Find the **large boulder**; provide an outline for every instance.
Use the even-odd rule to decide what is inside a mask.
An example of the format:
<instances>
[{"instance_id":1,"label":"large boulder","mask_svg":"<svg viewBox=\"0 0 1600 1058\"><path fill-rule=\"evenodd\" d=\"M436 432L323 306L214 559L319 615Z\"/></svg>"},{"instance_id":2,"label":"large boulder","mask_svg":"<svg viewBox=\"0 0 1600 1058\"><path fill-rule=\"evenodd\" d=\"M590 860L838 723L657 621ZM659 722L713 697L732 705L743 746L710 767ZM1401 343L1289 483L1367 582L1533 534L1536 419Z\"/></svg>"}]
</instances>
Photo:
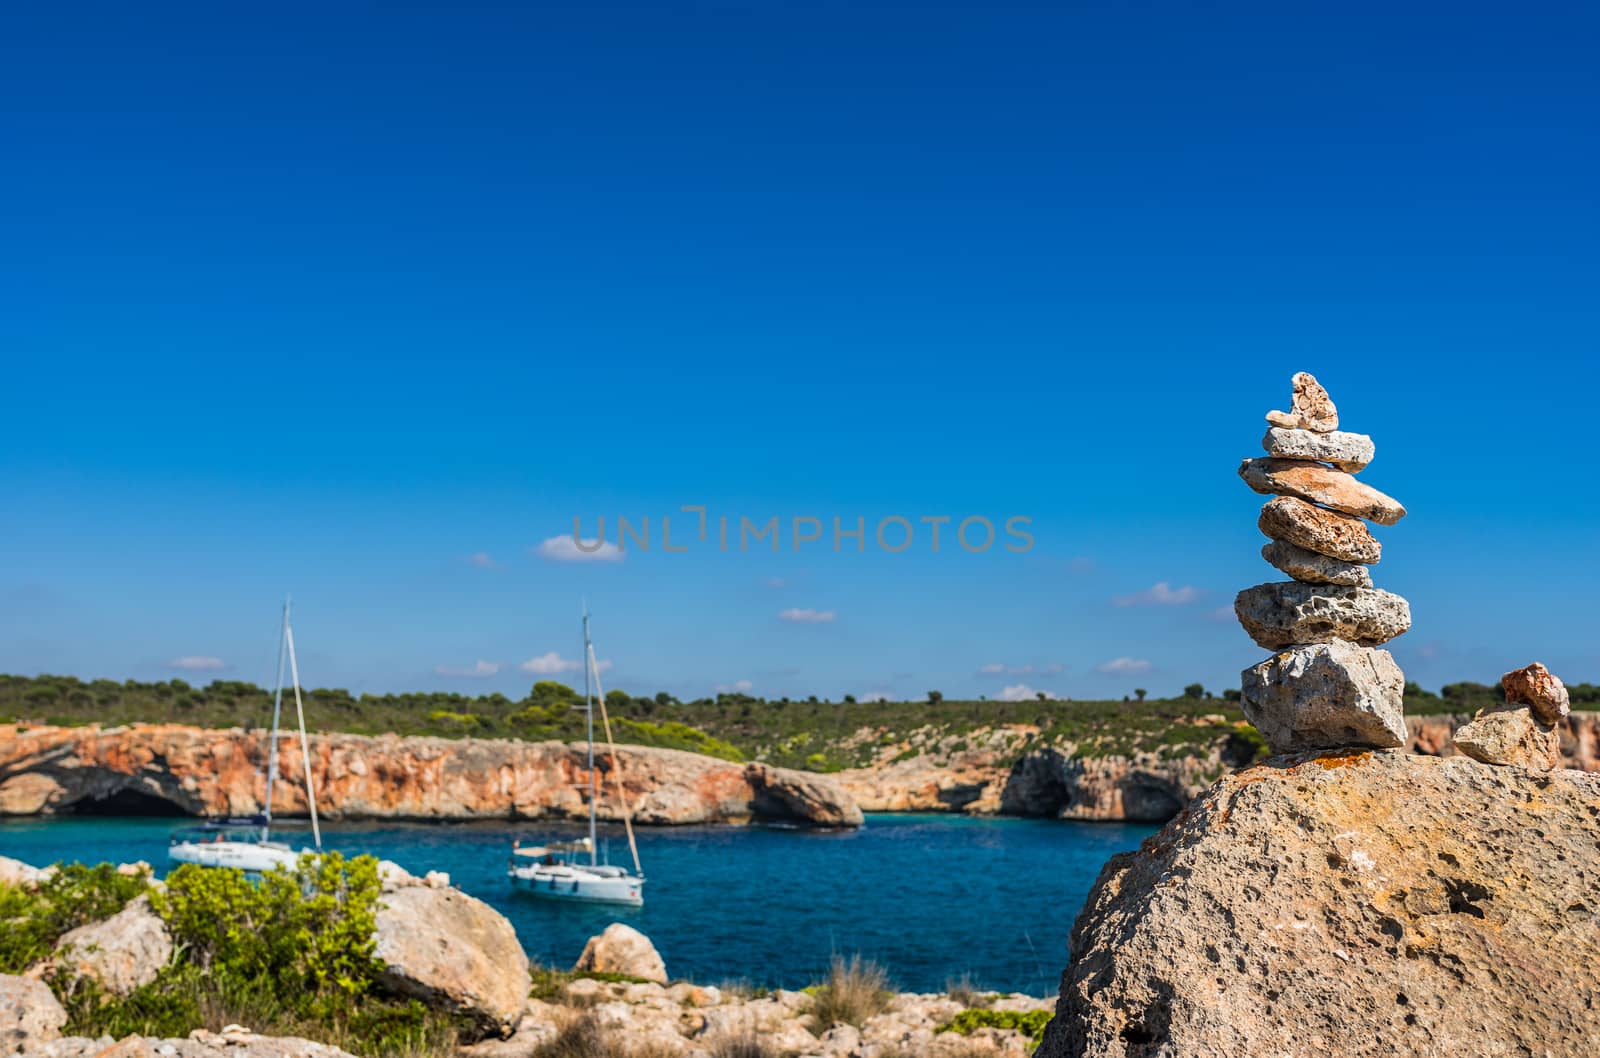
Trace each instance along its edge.
<instances>
[{"instance_id":1,"label":"large boulder","mask_svg":"<svg viewBox=\"0 0 1600 1058\"><path fill-rule=\"evenodd\" d=\"M26 1053L58 1038L62 1027L67 1022L67 1013L44 982L31 978L0 974L0 1054Z\"/></svg>"},{"instance_id":2,"label":"large boulder","mask_svg":"<svg viewBox=\"0 0 1600 1058\"><path fill-rule=\"evenodd\" d=\"M623 923L612 923L600 934L589 939L574 968L574 972L596 972L621 974L663 984L668 980L663 960L651 941L639 931Z\"/></svg>"},{"instance_id":3,"label":"large boulder","mask_svg":"<svg viewBox=\"0 0 1600 1058\"><path fill-rule=\"evenodd\" d=\"M173 955L173 943L166 923L152 908L147 894L131 902L121 911L107 919L76 928L63 935L57 943L54 961L78 975L93 979L109 992L124 996L154 980Z\"/></svg>"},{"instance_id":4,"label":"large boulder","mask_svg":"<svg viewBox=\"0 0 1600 1058\"><path fill-rule=\"evenodd\" d=\"M485 1031L509 1036L523 1014L531 985L528 959L509 921L485 903L455 889L410 884L385 892L377 919L375 956L386 965L379 982L390 991L417 998L436 1008L468 1015Z\"/></svg>"},{"instance_id":5,"label":"large boulder","mask_svg":"<svg viewBox=\"0 0 1600 1058\"><path fill-rule=\"evenodd\" d=\"M1583 1056L1594 1053L1600 985L1600 839L1600 775L1490 767L1468 759L1361 751L1275 758L1222 779L1137 852L1111 858L1074 926L1059 1002L1038 1058L1279 1055L1398 1056L1483 1055Z\"/></svg>"}]
</instances>

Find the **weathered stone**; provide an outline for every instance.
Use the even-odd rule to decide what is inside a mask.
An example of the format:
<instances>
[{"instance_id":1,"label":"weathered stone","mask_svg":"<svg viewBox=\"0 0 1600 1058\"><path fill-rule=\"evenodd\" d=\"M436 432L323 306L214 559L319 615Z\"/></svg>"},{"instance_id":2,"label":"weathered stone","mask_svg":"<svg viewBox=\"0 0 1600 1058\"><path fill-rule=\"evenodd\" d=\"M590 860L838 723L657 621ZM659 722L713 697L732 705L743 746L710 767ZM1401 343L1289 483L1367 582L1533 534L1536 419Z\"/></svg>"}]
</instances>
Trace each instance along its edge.
<instances>
[{"instance_id":1,"label":"weathered stone","mask_svg":"<svg viewBox=\"0 0 1600 1058\"><path fill-rule=\"evenodd\" d=\"M140 896L110 918L73 929L59 939L53 961L78 975L90 978L115 995L125 996L153 980L173 955L173 944L166 922L152 909L148 896Z\"/></svg>"},{"instance_id":2,"label":"weathered stone","mask_svg":"<svg viewBox=\"0 0 1600 1058\"><path fill-rule=\"evenodd\" d=\"M1290 647L1242 673L1241 706L1248 720L1257 727L1276 753L1351 747L1393 748L1406 744L1407 732L1403 711L1404 675L1389 652L1338 641Z\"/></svg>"},{"instance_id":3,"label":"weathered stone","mask_svg":"<svg viewBox=\"0 0 1600 1058\"><path fill-rule=\"evenodd\" d=\"M1266 420L1271 426L1290 429L1301 428L1322 433L1337 431L1339 421L1336 407L1326 391L1310 373L1300 372L1293 376L1291 412L1274 411L1267 413Z\"/></svg>"},{"instance_id":4,"label":"weathered stone","mask_svg":"<svg viewBox=\"0 0 1600 1058\"><path fill-rule=\"evenodd\" d=\"M1406 515L1406 509L1398 502L1345 472L1314 463L1266 457L1243 460L1238 473L1252 489L1259 493L1293 496L1384 525L1393 525Z\"/></svg>"},{"instance_id":5,"label":"weathered stone","mask_svg":"<svg viewBox=\"0 0 1600 1058\"><path fill-rule=\"evenodd\" d=\"M1535 717L1543 724L1553 725L1570 713L1570 696L1563 682L1555 676L1541 663L1535 662L1527 667L1506 673L1501 682L1507 702L1529 705Z\"/></svg>"},{"instance_id":6,"label":"weathered stone","mask_svg":"<svg viewBox=\"0 0 1600 1058\"><path fill-rule=\"evenodd\" d=\"M25 1053L58 1038L67 1018L66 1012L47 986L41 981L27 977L0 975L0 1054Z\"/></svg>"},{"instance_id":7,"label":"weathered stone","mask_svg":"<svg viewBox=\"0 0 1600 1058\"><path fill-rule=\"evenodd\" d=\"M1381 544L1360 518L1316 506L1301 499L1284 496L1270 500L1263 506L1257 527L1268 537L1285 540L1298 546L1339 560L1370 565L1381 559Z\"/></svg>"},{"instance_id":8,"label":"weathered stone","mask_svg":"<svg viewBox=\"0 0 1600 1058\"><path fill-rule=\"evenodd\" d=\"M1341 1058L1436 1058L1440 1056L1585 1056L1595 1054L1596 995L1600 995L1600 930L1593 914L1600 885L1600 775L1490 768L1461 757L1436 758L1381 751L1275 759L1223 778L1138 852L1115 856L1106 864L1074 928L1057 1011L1037 1058L1231 1058L1235 1056L1337 1056Z\"/></svg>"},{"instance_id":9,"label":"weathered stone","mask_svg":"<svg viewBox=\"0 0 1600 1058\"><path fill-rule=\"evenodd\" d=\"M1481 709L1474 719L1456 730L1453 737L1456 747L1465 755L1486 764L1516 766L1542 771L1558 767L1561 761L1559 736L1554 726L1540 722L1526 705L1508 704Z\"/></svg>"},{"instance_id":10,"label":"weathered stone","mask_svg":"<svg viewBox=\"0 0 1600 1058\"><path fill-rule=\"evenodd\" d=\"M664 963L653 943L641 932L623 923L612 923L600 934L589 939L573 970L623 974L649 981L665 984L668 978Z\"/></svg>"},{"instance_id":11,"label":"weathered stone","mask_svg":"<svg viewBox=\"0 0 1600 1058\"><path fill-rule=\"evenodd\" d=\"M1367 566L1336 559L1304 548L1285 540L1273 540L1263 546L1261 553L1263 558L1278 569L1303 582L1371 588L1373 581Z\"/></svg>"},{"instance_id":12,"label":"weathered stone","mask_svg":"<svg viewBox=\"0 0 1600 1058\"><path fill-rule=\"evenodd\" d=\"M1234 607L1242 626L1257 644L1272 651L1295 645L1343 639L1362 646L1378 646L1407 631L1412 621L1407 601L1401 596L1379 589L1317 585L1291 581L1260 584L1239 592Z\"/></svg>"},{"instance_id":13,"label":"weathered stone","mask_svg":"<svg viewBox=\"0 0 1600 1058\"><path fill-rule=\"evenodd\" d=\"M31 889L50 877L51 870L38 868L18 860L0 856L0 884L13 885Z\"/></svg>"},{"instance_id":14,"label":"weathered stone","mask_svg":"<svg viewBox=\"0 0 1600 1058\"><path fill-rule=\"evenodd\" d=\"M25 1054L24 1058L355 1058L347 1052L332 1045L297 1037L262 1036L240 1026L229 1026L218 1032L195 1028L186 1038L162 1039L130 1035L114 1042L107 1038L69 1037L54 1040Z\"/></svg>"},{"instance_id":15,"label":"weathered stone","mask_svg":"<svg viewBox=\"0 0 1600 1058\"><path fill-rule=\"evenodd\" d=\"M1359 472L1371 463L1375 450L1372 439L1366 435L1344 432L1317 433L1309 430L1271 427L1263 438L1263 447L1271 456L1288 459L1318 461L1332 464L1351 473Z\"/></svg>"},{"instance_id":16,"label":"weathered stone","mask_svg":"<svg viewBox=\"0 0 1600 1058\"><path fill-rule=\"evenodd\" d=\"M386 965L379 981L391 990L417 998L438 1009L465 1014L487 1030L509 1036L523 1014L531 984L528 959L509 921L487 904L457 890L411 885L385 892L377 917L375 956Z\"/></svg>"}]
</instances>

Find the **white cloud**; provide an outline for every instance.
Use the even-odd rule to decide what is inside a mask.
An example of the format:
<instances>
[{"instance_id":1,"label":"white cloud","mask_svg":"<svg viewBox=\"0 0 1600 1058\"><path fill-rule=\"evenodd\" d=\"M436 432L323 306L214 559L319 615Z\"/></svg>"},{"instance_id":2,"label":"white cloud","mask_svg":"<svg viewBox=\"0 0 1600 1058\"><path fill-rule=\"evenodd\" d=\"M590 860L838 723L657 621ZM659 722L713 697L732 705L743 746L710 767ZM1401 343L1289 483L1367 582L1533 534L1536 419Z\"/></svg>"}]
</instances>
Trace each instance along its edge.
<instances>
[{"instance_id":1,"label":"white cloud","mask_svg":"<svg viewBox=\"0 0 1600 1058\"><path fill-rule=\"evenodd\" d=\"M498 570L502 568L502 564L498 562L487 552L479 551L465 557L464 561L475 568L491 570Z\"/></svg>"},{"instance_id":2,"label":"white cloud","mask_svg":"<svg viewBox=\"0 0 1600 1058\"><path fill-rule=\"evenodd\" d=\"M1147 660L1128 657L1119 657L1098 665L1096 671L1103 674L1116 675L1135 675L1149 672L1153 667L1152 663Z\"/></svg>"},{"instance_id":3,"label":"white cloud","mask_svg":"<svg viewBox=\"0 0 1600 1058\"><path fill-rule=\"evenodd\" d=\"M1055 698L1056 696L1052 691L1034 688L1020 682L1019 684L1005 686L997 696L998 700L1010 702L1032 700L1042 693L1048 698Z\"/></svg>"},{"instance_id":4,"label":"white cloud","mask_svg":"<svg viewBox=\"0 0 1600 1058\"><path fill-rule=\"evenodd\" d=\"M1128 595L1114 597L1112 603L1119 607L1126 607L1144 605L1170 606L1187 604L1195 601L1200 595L1199 590L1192 586L1173 588L1169 582L1158 582L1147 590Z\"/></svg>"},{"instance_id":5,"label":"white cloud","mask_svg":"<svg viewBox=\"0 0 1600 1058\"><path fill-rule=\"evenodd\" d=\"M1063 673L1068 669L1066 665L1059 663L1052 663L1044 666L1040 669L1041 673L1049 675L1054 675Z\"/></svg>"},{"instance_id":6,"label":"white cloud","mask_svg":"<svg viewBox=\"0 0 1600 1058\"><path fill-rule=\"evenodd\" d=\"M785 578L779 577L770 577L765 580L764 584L767 588L776 590L784 588L788 586L788 582Z\"/></svg>"},{"instance_id":7,"label":"white cloud","mask_svg":"<svg viewBox=\"0 0 1600 1058\"><path fill-rule=\"evenodd\" d=\"M546 560L562 562L621 562L625 555L615 543L590 538L582 541L584 550L580 548L572 535L567 534L546 539L531 552Z\"/></svg>"},{"instance_id":8,"label":"white cloud","mask_svg":"<svg viewBox=\"0 0 1600 1058\"><path fill-rule=\"evenodd\" d=\"M498 663L478 659L471 667L436 666L435 671L437 676L452 678L486 678L496 675L500 670L502 666Z\"/></svg>"},{"instance_id":9,"label":"white cloud","mask_svg":"<svg viewBox=\"0 0 1600 1058\"><path fill-rule=\"evenodd\" d=\"M519 670L525 673L539 675L556 675L581 672L583 665L581 660L563 658L558 652L552 651L543 655L528 659L518 665ZM610 660L597 660L596 669L602 674L609 671L614 666Z\"/></svg>"},{"instance_id":10,"label":"white cloud","mask_svg":"<svg viewBox=\"0 0 1600 1058\"><path fill-rule=\"evenodd\" d=\"M777 614L780 620L791 623L830 623L836 619L836 613L830 610L824 611L807 608L789 608Z\"/></svg>"},{"instance_id":11,"label":"white cloud","mask_svg":"<svg viewBox=\"0 0 1600 1058\"><path fill-rule=\"evenodd\" d=\"M715 692L720 693L747 693L753 690L754 686L753 682L747 679L741 679L730 685L724 684L719 684L714 687Z\"/></svg>"},{"instance_id":12,"label":"white cloud","mask_svg":"<svg viewBox=\"0 0 1600 1058\"><path fill-rule=\"evenodd\" d=\"M168 667L172 669L189 672L213 672L227 668L226 662L219 658L210 656L182 656L168 662Z\"/></svg>"}]
</instances>

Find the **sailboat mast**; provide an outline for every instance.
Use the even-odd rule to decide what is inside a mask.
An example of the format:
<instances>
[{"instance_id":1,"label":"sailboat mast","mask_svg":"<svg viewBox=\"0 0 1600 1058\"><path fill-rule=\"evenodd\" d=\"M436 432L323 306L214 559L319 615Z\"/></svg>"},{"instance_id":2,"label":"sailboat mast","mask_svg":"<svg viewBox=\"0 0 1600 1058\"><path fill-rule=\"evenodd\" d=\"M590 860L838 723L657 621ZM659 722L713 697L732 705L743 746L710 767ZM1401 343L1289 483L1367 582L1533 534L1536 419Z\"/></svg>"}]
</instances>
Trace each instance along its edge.
<instances>
[{"instance_id":1,"label":"sailboat mast","mask_svg":"<svg viewBox=\"0 0 1600 1058\"><path fill-rule=\"evenodd\" d=\"M274 787L278 772L278 743L288 630L290 618L290 600L287 595L283 608L280 635L280 647L274 693L272 726L269 747L264 815L267 824L263 827L263 840L270 836L270 829Z\"/></svg>"},{"instance_id":2,"label":"sailboat mast","mask_svg":"<svg viewBox=\"0 0 1600 1058\"><path fill-rule=\"evenodd\" d=\"M292 628L285 624L285 636L294 692L302 754L307 797L313 831L315 847L321 851L320 831L308 739L305 726L303 706Z\"/></svg>"},{"instance_id":3,"label":"sailboat mast","mask_svg":"<svg viewBox=\"0 0 1600 1058\"><path fill-rule=\"evenodd\" d=\"M586 660L584 665L587 750L587 763L589 778L589 837L591 866L598 864L596 839L597 821L597 802L598 792L594 751L593 701L591 691L590 668ZM590 649L589 616L585 607L583 615L583 640L584 658L588 656Z\"/></svg>"}]
</instances>

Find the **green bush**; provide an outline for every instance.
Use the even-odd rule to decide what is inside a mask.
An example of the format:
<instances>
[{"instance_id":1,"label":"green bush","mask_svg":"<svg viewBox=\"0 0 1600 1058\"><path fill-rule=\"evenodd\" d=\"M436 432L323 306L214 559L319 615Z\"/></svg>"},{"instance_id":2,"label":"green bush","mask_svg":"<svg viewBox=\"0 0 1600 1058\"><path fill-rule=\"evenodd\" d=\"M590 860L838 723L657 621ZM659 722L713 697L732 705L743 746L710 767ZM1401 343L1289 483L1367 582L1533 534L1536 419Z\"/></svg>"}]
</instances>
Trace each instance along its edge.
<instances>
[{"instance_id":1,"label":"green bush","mask_svg":"<svg viewBox=\"0 0 1600 1058\"><path fill-rule=\"evenodd\" d=\"M1045 1029L1052 1017L1051 1012L1040 1010L1024 1012L981 1009L967 1009L961 1011L946 1025L940 1027L939 1032L951 1031L963 1035L968 1035L980 1028L1010 1029L1026 1033L1035 1047L1041 1043Z\"/></svg>"},{"instance_id":2,"label":"green bush","mask_svg":"<svg viewBox=\"0 0 1600 1058\"><path fill-rule=\"evenodd\" d=\"M0 884L0 965L0 973L17 974L50 954L60 936L79 926L112 916L148 888L148 875L120 875L114 865L102 864L92 867L79 864L59 864L52 876L31 890L22 887Z\"/></svg>"}]
</instances>

